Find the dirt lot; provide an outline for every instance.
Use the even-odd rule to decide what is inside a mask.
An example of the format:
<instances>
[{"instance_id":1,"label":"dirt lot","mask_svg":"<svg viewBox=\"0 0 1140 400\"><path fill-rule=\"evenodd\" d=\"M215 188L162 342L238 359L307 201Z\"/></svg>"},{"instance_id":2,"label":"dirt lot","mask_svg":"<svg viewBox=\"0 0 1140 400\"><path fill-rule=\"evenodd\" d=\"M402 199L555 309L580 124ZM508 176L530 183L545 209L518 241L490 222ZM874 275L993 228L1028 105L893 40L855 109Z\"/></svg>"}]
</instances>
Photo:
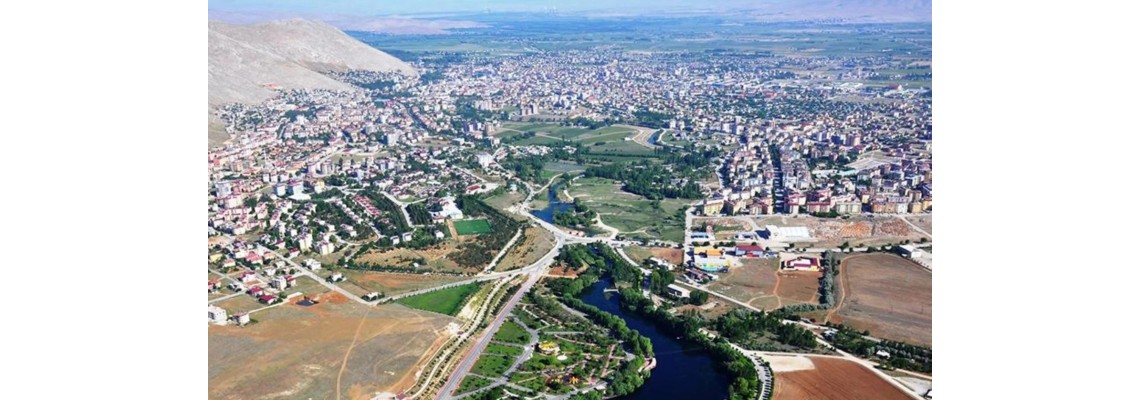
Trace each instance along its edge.
<instances>
[{"instance_id":1,"label":"dirt lot","mask_svg":"<svg viewBox=\"0 0 1140 400\"><path fill-rule=\"evenodd\" d=\"M821 399L842 400L878 400L911 399L908 395L864 367L850 361L827 357L810 357L814 369L805 369L801 366L790 372L775 372L775 385L772 399L779 400Z\"/></svg>"},{"instance_id":2,"label":"dirt lot","mask_svg":"<svg viewBox=\"0 0 1140 400\"><path fill-rule=\"evenodd\" d=\"M767 309L779 307L781 302L776 296L776 277L777 261L773 259L765 260L750 258L741 258L741 266L731 268L727 274L720 274L720 279L710 284L709 287L713 290L758 308Z\"/></svg>"},{"instance_id":3,"label":"dirt lot","mask_svg":"<svg viewBox=\"0 0 1140 400\"><path fill-rule=\"evenodd\" d=\"M808 303L818 303L818 289L821 272L795 271L778 272L778 261L774 259L740 258L741 266L733 267L717 281L709 285L713 290L761 309L774 309L793 304Z\"/></svg>"},{"instance_id":4,"label":"dirt lot","mask_svg":"<svg viewBox=\"0 0 1140 400\"><path fill-rule=\"evenodd\" d=\"M414 260L422 258L427 261L426 265L420 265L427 271L437 271L466 272L453 261L447 258L447 254L455 252L460 242L453 240L449 240L435 247L422 250L416 250L404 248L399 248L381 252L373 250L355 257L355 262L390 266L411 267Z\"/></svg>"},{"instance_id":5,"label":"dirt lot","mask_svg":"<svg viewBox=\"0 0 1140 400\"><path fill-rule=\"evenodd\" d=\"M906 240L916 242L927 236L914 230L903 221L893 216L867 216L857 215L845 219L841 218L831 219L807 216L791 217L781 216L757 218L757 224L761 226L772 225L784 227L789 226L803 226L808 228L816 242L811 245L823 247L834 247L846 242L855 247L859 247L863 245L878 246L897 243Z\"/></svg>"},{"instance_id":6,"label":"dirt lot","mask_svg":"<svg viewBox=\"0 0 1140 400\"><path fill-rule=\"evenodd\" d=\"M676 266L682 265L684 258L683 250L669 247L655 247L629 246L624 249L627 255L635 261L641 262L652 257L656 257L671 263Z\"/></svg>"},{"instance_id":7,"label":"dirt lot","mask_svg":"<svg viewBox=\"0 0 1140 400\"><path fill-rule=\"evenodd\" d=\"M932 276L930 272L907 260L893 254L875 253L844 258L841 264L840 281L841 290L840 305L828 315L832 322L845 324L859 330L870 330L873 336L926 346L930 346L932 341Z\"/></svg>"},{"instance_id":8,"label":"dirt lot","mask_svg":"<svg viewBox=\"0 0 1140 400\"><path fill-rule=\"evenodd\" d=\"M553 248L555 240L553 234L545 229L535 227L531 227L526 229L519 243L518 243L509 250L495 267L495 271L506 271L521 268L530 265L547 253Z\"/></svg>"},{"instance_id":9,"label":"dirt lot","mask_svg":"<svg viewBox=\"0 0 1140 400\"><path fill-rule=\"evenodd\" d=\"M775 292L777 296L781 299L782 305L787 305L801 303L819 303L819 279L823 272L797 271L778 272L778 286Z\"/></svg>"},{"instance_id":10,"label":"dirt lot","mask_svg":"<svg viewBox=\"0 0 1140 400\"><path fill-rule=\"evenodd\" d=\"M679 314L690 310L694 310L707 320L714 320L719 317L728 313L731 311L741 307L714 297L709 300L705 305L699 306L688 304L680 306L674 308L675 312Z\"/></svg>"},{"instance_id":11,"label":"dirt lot","mask_svg":"<svg viewBox=\"0 0 1140 400\"><path fill-rule=\"evenodd\" d=\"M345 269L344 273L348 280L367 290L381 292L389 296L449 283L464 279L464 277L443 275L431 275L396 273L349 270Z\"/></svg>"},{"instance_id":12,"label":"dirt lot","mask_svg":"<svg viewBox=\"0 0 1140 400\"><path fill-rule=\"evenodd\" d=\"M905 217L908 221L929 233L933 234L932 225L933 219L932 215L918 215L916 216L911 216Z\"/></svg>"},{"instance_id":13,"label":"dirt lot","mask_svg":"<svg viewBox=\"0 0 1140 400\"><path fill-rule=\"evenodd\" d=\"M442 337L443 329L452 318L414 310L395 304L371 307L349 302L336 301L332 298L310 307L288 304L252 314L257 323L245 327L227 326L209 326L208 383L210 399L336 398L340 395L347 399L367 399L379 391L403 389L390 387L413 372L413 368Z\"/></svg>"}]
</instances>

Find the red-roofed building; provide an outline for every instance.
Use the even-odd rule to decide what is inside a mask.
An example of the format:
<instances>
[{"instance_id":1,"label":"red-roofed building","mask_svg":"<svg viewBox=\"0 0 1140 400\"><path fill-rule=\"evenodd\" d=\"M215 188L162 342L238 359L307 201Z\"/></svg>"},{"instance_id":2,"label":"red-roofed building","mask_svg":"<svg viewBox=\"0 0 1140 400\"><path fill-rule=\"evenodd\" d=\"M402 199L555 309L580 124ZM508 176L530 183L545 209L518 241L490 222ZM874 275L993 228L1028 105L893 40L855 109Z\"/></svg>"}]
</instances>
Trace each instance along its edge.
<instances>
[{"instance_id":1,"label":"red-roofed building","mask_svg":"<svg viewBox=\"0 0 1140 400\"><path fill-rule=\"evenodd\" d=\"M278 297L276 296L270 295L266 294L268 295L263 295L258 298L259 301L266 304L272 304L278 301Z\"/></svg>"},{"instance_id":2,"label":"red-roofed building","mask_svg":"<svg viewBox=\"0 0 1140 400\"><path fill-rule=\"evenodd\" d=\"M786 261L782 264L781 268L785 270L808 271L820 271L820 264L818 258L802 257L798 257L795 259Z\"/></svg>"},{"instance_id":3,"label":"red-roofed building","mask_svg":"<svg viewBox=\"0 0 1140 400\"><path fill-rule=\"evenodd\" d=\"M762 246L744 245L740 245L736 247L737 254L747 257L759 257L763 255L765 250Z\"/></svg>"},{"instance_id":4,"label":"red-roofed building","mask_svg":"<svg viewBox=\"0 0 1140 400\"><path fill-rule=\"evenodd\" d=\"M256 280L256 275L254 272L250 271L246 271L239 275L239 280L243 283L248 283L252 281Z\"/></svg>"}]
</instances>

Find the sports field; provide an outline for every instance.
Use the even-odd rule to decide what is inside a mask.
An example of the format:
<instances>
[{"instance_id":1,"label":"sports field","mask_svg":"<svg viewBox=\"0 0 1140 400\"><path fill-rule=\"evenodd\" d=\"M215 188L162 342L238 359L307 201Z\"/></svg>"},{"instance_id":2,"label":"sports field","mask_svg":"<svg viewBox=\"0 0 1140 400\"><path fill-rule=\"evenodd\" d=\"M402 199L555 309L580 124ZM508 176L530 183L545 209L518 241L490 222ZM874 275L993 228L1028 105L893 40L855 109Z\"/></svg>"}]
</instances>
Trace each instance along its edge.
<instances>
[{"instance_id":1,"label":"sports field","mask_svg":"<svg viewBox=\"0 0 1140 400\"><path fill-rule=\"evenodd\" d=\"M484 219L476 219L472 220L462 220L454 222L455 228L459 235L474 235L492 232L492 229L488 221Z\"/></svg>"}]
</instances>

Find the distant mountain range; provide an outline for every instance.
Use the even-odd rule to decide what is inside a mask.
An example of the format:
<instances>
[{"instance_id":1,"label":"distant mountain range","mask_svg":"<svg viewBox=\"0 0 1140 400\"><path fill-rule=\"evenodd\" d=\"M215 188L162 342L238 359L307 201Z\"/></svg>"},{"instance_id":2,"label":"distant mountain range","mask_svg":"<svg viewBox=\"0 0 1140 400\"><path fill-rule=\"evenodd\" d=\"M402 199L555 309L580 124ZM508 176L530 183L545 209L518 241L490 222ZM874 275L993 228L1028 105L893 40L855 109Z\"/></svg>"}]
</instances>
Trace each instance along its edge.
<instances>
[{"instance_id":1,"label":"distant mountain range","mask_svg":"<svg viewBox=\"0 0 1140 400\"><path fill-rule=\"evenodd\" d=\"M804 20L825 20L830 19L861 23L920 22L929 22L932 18L932 0L795 0L786 2L758 1L743 14L758 22L774 22Z\"/></svg>"},{"instance_id":2,"label":"distant mountain range","mask_svg":"<svg viewBox=\"0 0 1140 400\"><path fill-rule=\"evenodd\" d=\"M208 107L210 111L210 140L212 144L225 137L224 133L219 133L220 125L212 115L213 108L228 103L257 103L275 96L272 87L287 89L315 89L358 90L353 86L330 78L321 72L353 69L383 71L397 71L413 76L417 72L405 62L354 39L332 26L322 22L298 19L290 19L250 25L236 25L213 21L209 21L208 56Z\"/></svg>"}]
</instances>

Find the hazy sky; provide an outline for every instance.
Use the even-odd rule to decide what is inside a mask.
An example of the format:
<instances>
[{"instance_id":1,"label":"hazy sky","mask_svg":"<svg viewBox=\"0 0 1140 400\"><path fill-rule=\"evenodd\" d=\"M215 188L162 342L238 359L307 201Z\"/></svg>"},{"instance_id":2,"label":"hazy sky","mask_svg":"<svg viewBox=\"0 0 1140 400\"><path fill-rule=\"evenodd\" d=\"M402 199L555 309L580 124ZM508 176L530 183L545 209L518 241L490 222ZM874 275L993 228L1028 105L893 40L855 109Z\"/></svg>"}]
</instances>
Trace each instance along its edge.
<instances>
[{"instance_id":1,"label":"hazy sky","mask_svg":"<svg viewBox=\"0 0 1140 400\"><path fill-rule=\"evenodd\" d=\"M489 10L494 11L541 11L554 7L561 11L606 11L625 12L632 11L649 12L672 11L680 9L707 9L713 7L720 9L745 6L759 2L744 0L720 0L710 1L688 0L489 0L286 0L209 0L209 8L218 11L270 11L362 15L385 15L400 14L465 12ZM767 0L766 2L781 2L785 0Z\"/></svg>"}]
</instances>

